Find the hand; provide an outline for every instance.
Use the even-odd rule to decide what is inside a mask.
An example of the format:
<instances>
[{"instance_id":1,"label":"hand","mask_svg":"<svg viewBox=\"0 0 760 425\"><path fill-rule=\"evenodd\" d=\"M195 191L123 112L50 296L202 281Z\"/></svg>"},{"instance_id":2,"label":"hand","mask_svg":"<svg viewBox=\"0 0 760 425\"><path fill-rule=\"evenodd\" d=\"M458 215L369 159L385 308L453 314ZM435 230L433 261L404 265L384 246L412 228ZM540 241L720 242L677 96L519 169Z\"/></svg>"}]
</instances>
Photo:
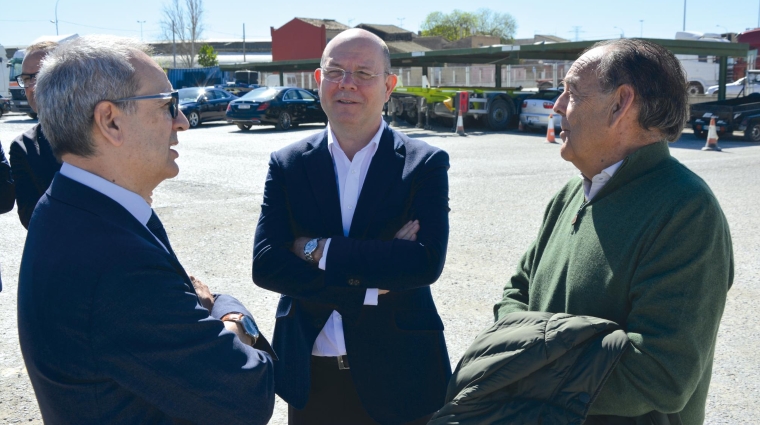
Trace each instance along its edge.
<instances>
[{"instance_id":1,"label":"hand","mask_svg":"<svg viewBox=\"0 0 760 425\"><path fill-rule=\"evenodd\" d=\"M378 295L383 295L389 293L389 290L378 289Z\"/></svg>"},{"instance_id":2,"label":"hand","mask_svg":"<svg viewBox=\"0 0 760 425\"><path fill-rule=\"evenodd\" d=\"M304 252L304 248L307 242L314 238L308 237L300 237L295 239L292 246L291 245L290 251L303 260L307 262ZM326 240L327 239L321 239L318 243L316 250L311 254L314 259L316 264L318 264L322 257Z\"/></svg>"},{"instance_id":3,"label":"hand","mask_svg":"<svg viewBox=\"0 0 760 425\"><path fill-rule=\"evenodd\" d=\"M230 321L224 321L223 317L223 324L225 328L229 331L234 333L245 345L253 346L251 337L245 333L243 329L241 324L236 322Z\"/></svg>"},{"instance_id":4,"label":"hand","mask_svg":"<svg viewBox=\"0 0 760 425\"><path fill-rule=\"evenodd\" d=\"M417 233L420 229L419 220L414 220L407 223L395 234L394 238L397 239L412 241L416 241Z\"/></svg>"},{"instance_id":5,"label":"hand","mask_svg":"<svg viewBox=\"0 0 760 425\"><path fill-rule=\"evenodd\" d=\"M202 306L210 312L212 310L214 303L214 298L209 289L203 282L193 276L189 276L198 297L200 301Z\"/></svg>"}]
</instances>

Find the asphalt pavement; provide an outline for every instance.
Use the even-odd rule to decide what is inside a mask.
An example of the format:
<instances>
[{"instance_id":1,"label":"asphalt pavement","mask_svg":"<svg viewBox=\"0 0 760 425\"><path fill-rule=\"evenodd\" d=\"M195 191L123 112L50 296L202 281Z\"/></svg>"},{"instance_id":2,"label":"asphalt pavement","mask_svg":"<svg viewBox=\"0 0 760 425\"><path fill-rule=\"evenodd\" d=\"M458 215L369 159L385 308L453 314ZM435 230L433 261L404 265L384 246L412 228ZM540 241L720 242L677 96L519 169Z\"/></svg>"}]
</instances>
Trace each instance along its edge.
<instances>
[{"instance_id":1,"label":"asphalt pavement","mask_svg":"<svg viewBox=\"0 0 760 425\"><path fill-rule=\"evenodd\" d=\"M433 294L444 323L451 362L454 366L477 333L493 323L492 305L501 298L503 283L509 278L522 254L536 235L546 203L568 179L577 178L578 171L559 156L559 144L546 144L542 133L492 132L471 125L465 138L440 129L430 131L401 126L402 131L448 151L451 159L450 182L451 231L447 261L441 278L433 286ZM253 313L263 332L271 338L278 295L255 286L251 280L252 241L258 216L270 152L324 129L323 125L306 125L283 133L271 127L257 127L245 132L232 125L207 124L179 134L179 176L160 185L154 192L154 207L164 223L177 255L187 271L203 280L213 291L231 294L241 300ZM737 139L719 141L722 152L701 152L704 142L687 133L670 147L673 155L707 181L721 203L731 227L736 264L735 279L721 325L707 409L707 424L760 424L760 364L757 352L760 346L760 323L756 314L760 298L760 146ZM42 423L41 418L19 349L16 321L16 298L18 271L26 232L18 220L15 210L0 217L0 261L4 287L0 297L0 423ZM36 122L23 115L13 114L0 117L0 139L7 156L11 140ZM271 424L287 424L287 406L278 399Z\"/></svg>"}]
</instances>

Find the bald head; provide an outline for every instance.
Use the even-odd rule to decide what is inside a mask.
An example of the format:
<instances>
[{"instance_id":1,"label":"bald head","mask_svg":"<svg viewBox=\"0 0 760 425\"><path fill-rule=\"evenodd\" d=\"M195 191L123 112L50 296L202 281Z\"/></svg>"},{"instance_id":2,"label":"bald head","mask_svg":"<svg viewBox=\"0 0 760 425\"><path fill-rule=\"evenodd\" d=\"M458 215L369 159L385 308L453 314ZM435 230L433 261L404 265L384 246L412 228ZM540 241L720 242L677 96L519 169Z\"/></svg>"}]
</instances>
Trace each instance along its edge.
<instances>
[{"instance_id":1,"label":"bald head","mask_svg":"<svg viewBox=\"0 0 760 425\"><path fill-rule=\"evenodd\" d=\"M376 35L368 31L361 29L355 28L341 32L327 44L323 53L320 66L324 67L326 63L331 56L332 51L337 47L345 43L356 42L362 42L369 47L368 54L376 54L382 57L382 61L384 64L384 71L390 73L391 64L390 63L390 55L388 47L382 39Z\"/></svg>"}]
</instances>

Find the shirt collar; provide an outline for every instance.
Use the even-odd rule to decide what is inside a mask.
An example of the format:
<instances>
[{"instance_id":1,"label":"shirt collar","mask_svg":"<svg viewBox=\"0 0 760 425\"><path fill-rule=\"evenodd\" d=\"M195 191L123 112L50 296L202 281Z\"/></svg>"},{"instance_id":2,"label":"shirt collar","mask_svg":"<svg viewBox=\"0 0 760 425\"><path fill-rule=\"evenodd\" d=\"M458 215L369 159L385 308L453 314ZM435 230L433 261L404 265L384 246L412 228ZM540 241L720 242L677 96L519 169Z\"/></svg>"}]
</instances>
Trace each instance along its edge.
<instances>
[{"instance_id":1,"label":"shirt collar","mask_svg":"<svg viewBox=\"0 0 760 425\"><path fill-rule=\"evenodd\" d=\"M117 202L135 217L141 224L146 225L152 213L151 206L139 195L100 177L92 173L64 161L59 173L65 176L97 191Z\"/></svg>"},{"instance_id":2,"label":"shirt collar","mask_svg":"<svg viewBox=\"0 0 760 425\"><path fill-rule=\"evenodd\" d=\"M621 160L604 169L598 174L594 178L598 176L606 176L607 178L611 178L622 164L624 160ZM585 181L591 181L594 179L590 179L581 173L579 177Z\"/></svg>"},{"instance_id":3,"label":"shirt collar","mask_svg":"<svg viewBox=\"0 0 760 425\"><path fill-rule=\"evenodd\" d=\"M333 149L337 148L339 151L343 152L333 131L328 121L327 129L328 139L328 148L334 157ZM379 144L385 125L384 121L381 120L378 130L370 141L360 152L366 149L371 146L375 150Z\"/></svg>"}]
</instances>

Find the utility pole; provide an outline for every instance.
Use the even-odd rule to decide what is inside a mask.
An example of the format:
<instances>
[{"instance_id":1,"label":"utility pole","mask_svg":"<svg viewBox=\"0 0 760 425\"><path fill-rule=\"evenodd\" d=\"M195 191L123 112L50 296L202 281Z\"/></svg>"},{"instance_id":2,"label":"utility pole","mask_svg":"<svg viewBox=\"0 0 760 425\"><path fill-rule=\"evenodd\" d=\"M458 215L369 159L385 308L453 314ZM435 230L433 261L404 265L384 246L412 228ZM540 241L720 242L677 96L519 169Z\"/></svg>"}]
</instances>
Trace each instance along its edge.
<instances>
[{"instance_id":1,"label":"utility pole","mask_svg":"<svg viewBox=\"0 0 760 425\"><path fill-rule=\"evenodd\" d=\"M245 41L246 41L245 34L245 23L243 23L243 62L246 62L246 58Z\"/></svg>"},{"instance_id":2,"label":"utility pole","mask_svg":"<svg viewBox=\"0 0 760 425\"><path fill-rule=\"evenodd\" d=\"M686 17L686 10L687 0L684 0L684 4L683 21L683 27L682 31L685 31Z\"/></svg>"},{"instance_id":3,"label":"utility pole","mask_svg":"<svg viewBox=\"0 0 760 425\"><path fill-rule=\"evenodd\" d=\"M580 30L581 28L581 26L573 26L573 30L569 32L574 32L575 34L575 40L573 41L579 41L579 33L584 32Z\"/></svg>"},{"instance_id":4,"label":"utility pole","mask_svg":"<svg viewBox=\"0 0 760 425\"><path fill-rule=\"evenodd\" d=\"M172 22L172 44L173 64L173 68L176 68L176 52L175 27L175 23L173 19Z\"/></svg>"},{"instance_id":5,"label":"utility pole","mask_svg":"<svg viewBox=\"0 0 760 425\"><path fill-rule=\"evenodd\" d=\"M399 27L403 28L403 21L406 19L404 18L397 18L399 21Z\"/></svg>"},{"instance_id":6,"label":"utility pole","mask_svg":"<svg viewBox=\"0 0 760 425\"><path fill-rule=\"evenodd\" d=\"M56 35L59 35L58 26L57 8L59 0L56 1L55 10L55 19L56 31Z\"/></svg>"},{"instance_id":7,"label":"utility pole","mask_svg":"<svg viewBox=\"0 0 760 425\"><path fill-rule=\"evenodd\" d=\"M137 23L141 24L140 25L141 42L142 40L143 42L143 24L147 22L143 20L143 21L138 20Z\"/></svg>"}]
</instances>

